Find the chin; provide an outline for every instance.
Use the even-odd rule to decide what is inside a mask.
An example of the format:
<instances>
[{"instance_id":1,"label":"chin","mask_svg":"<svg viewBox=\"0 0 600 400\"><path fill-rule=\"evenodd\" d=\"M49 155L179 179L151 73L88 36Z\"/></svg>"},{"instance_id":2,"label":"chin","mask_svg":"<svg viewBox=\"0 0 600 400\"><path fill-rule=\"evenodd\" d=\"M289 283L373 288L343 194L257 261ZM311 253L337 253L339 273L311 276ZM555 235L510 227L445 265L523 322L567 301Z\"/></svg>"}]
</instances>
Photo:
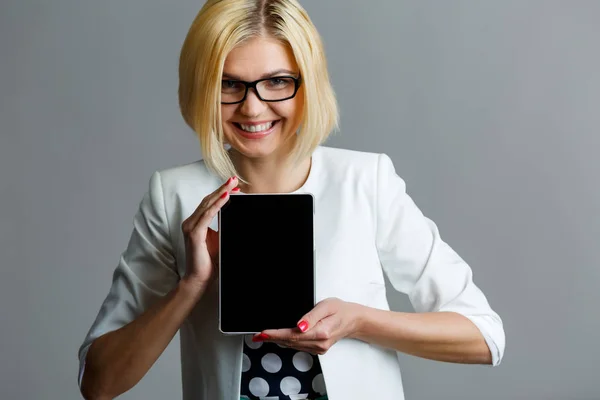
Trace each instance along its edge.
<instances>
[{"instance_id":1,"label":"chin","mask_svg":"<svg viewBox=\"0 0 600 400\"><path fill-rule=\"evenodd\" d=\"M247 158L254 159L266 158L273 154L277 152L279 146L263 145L265 144L257 145L247 145L236 143L231 145L232 149L233 149L242 155Z\"/></svg>"}]
</instances>

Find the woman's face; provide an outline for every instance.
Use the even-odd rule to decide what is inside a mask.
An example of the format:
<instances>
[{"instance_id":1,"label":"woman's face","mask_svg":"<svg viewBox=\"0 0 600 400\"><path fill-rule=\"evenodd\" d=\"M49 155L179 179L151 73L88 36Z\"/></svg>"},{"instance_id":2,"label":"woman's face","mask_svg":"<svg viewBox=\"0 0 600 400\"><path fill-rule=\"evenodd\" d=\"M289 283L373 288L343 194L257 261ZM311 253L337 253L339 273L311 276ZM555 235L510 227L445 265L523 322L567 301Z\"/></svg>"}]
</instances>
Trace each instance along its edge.
<instances>
[{"instance_id":1,"label":"woman's face","mask_svg":"<svg viewBox=\"0 0 600 400\"><path fill-rule=\"evenodd\" d=\"M236 150L243 155L250 158L257 158L269 156L284 148L284 143L295 134L301 122L303 103L303 91L301 85L295 97L287 100L276 102L264 102L259 99L253 89L249 89L246 99L240 104L222 104L222 114L223 128L226 141ZM261 37L255 38L232 50L228 55L224 64L223 83L223 90L227 90L234 85L230 80L240 80L250 82L260 79L281 76L288 76L299 77L299 71L293 53L289 47L274 39ZM275 87L281 81L273 80L270 87Z\"/></svg>"}]
</instances>

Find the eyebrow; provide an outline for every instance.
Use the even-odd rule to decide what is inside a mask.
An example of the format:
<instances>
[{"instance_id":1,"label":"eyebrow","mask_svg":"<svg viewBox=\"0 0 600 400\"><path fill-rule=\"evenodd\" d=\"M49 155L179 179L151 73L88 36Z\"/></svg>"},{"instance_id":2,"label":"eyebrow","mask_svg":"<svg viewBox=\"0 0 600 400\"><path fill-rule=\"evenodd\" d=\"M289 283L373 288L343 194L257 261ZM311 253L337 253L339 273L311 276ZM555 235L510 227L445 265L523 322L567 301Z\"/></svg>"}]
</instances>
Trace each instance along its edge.
<instances>
[{"instance_id":1,"label":"eyebrow","mask_svg":"<svg viewBox=\"0 0 600 400\"><path fill-rule=\"evenodd\" d=\"M290 70L284 69L277 69L279 70L272 71L261 75L259 79L263 79L272 77L277 75L284 74L295 76L299 74L298 73ZM240 77L229 73L223 73L223 78L225 79L238 80L242 80Z\"/></svg>"}]
</instances>

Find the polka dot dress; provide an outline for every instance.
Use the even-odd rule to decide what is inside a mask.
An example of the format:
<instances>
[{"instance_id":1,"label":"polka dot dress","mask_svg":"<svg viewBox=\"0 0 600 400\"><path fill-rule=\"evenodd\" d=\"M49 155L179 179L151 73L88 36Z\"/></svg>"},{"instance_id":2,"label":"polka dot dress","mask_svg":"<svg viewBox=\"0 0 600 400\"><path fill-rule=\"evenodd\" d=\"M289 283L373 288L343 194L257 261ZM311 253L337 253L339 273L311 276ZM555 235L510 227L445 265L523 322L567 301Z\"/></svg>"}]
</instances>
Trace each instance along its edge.
<instances>
[{"instance_id":1,"label":"polka dot dress","mask_svg":"<svg viewBox=\"0 0 600 400\"><path fill-rule=\"evenodd\" d=\"M300 399L315 400L327 400L325 384L319 361L317 356L290 348L284 348L270 342L252 342L252 335L247 335L244 340L241 385L241 399L248 400L296 400Z\"/></svg>"}]
</instances>

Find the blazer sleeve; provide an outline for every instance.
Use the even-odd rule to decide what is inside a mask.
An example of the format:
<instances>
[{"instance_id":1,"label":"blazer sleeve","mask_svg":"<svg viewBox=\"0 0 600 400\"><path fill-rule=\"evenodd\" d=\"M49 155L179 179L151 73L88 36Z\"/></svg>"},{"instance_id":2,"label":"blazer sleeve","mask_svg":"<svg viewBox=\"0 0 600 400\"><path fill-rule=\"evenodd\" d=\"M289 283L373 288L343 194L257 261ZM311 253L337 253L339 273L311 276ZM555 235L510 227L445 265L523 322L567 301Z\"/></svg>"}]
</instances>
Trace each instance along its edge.
<instances>
[{"instance_id":1,"label":"blazer sleeve","mask_svg":"<svg viewBox=\"0 0 600 400\"><path fill-rule=\"evenodd\" d=\"M377 177L377 215L376 242L383 270L396 290L407 294L416 312L430 312L443 311L460 313L473 322L481 332L490 350L492 357L492 365L498 365L503 357L505 345L505 335L501 318L490 306L484 294L474 283L471 268L448 244L443 241L435 223L423 215L407 193L405 182L396 173L391 159L385 154L379 154Z\"/></svg>"},{"instance_id":2,"label":"blazer sleeve","mask_svg":"<svg viewBox=\"0 0 600 400\"><path fill-rule=\"evenodd\" d=\"M112 277L112 282L107 296L104 300L96 317L79 350L79 369L78 382L80 387L88 350L93 341L104 334L116 330L132 321L145 311L150 305L173 289L179 281L173 250L170 238L160 173L155 171L150 180L148 191L144 194L133 220L133 229L127 246L120 258Z\"/></svg>"}]
</instances>

